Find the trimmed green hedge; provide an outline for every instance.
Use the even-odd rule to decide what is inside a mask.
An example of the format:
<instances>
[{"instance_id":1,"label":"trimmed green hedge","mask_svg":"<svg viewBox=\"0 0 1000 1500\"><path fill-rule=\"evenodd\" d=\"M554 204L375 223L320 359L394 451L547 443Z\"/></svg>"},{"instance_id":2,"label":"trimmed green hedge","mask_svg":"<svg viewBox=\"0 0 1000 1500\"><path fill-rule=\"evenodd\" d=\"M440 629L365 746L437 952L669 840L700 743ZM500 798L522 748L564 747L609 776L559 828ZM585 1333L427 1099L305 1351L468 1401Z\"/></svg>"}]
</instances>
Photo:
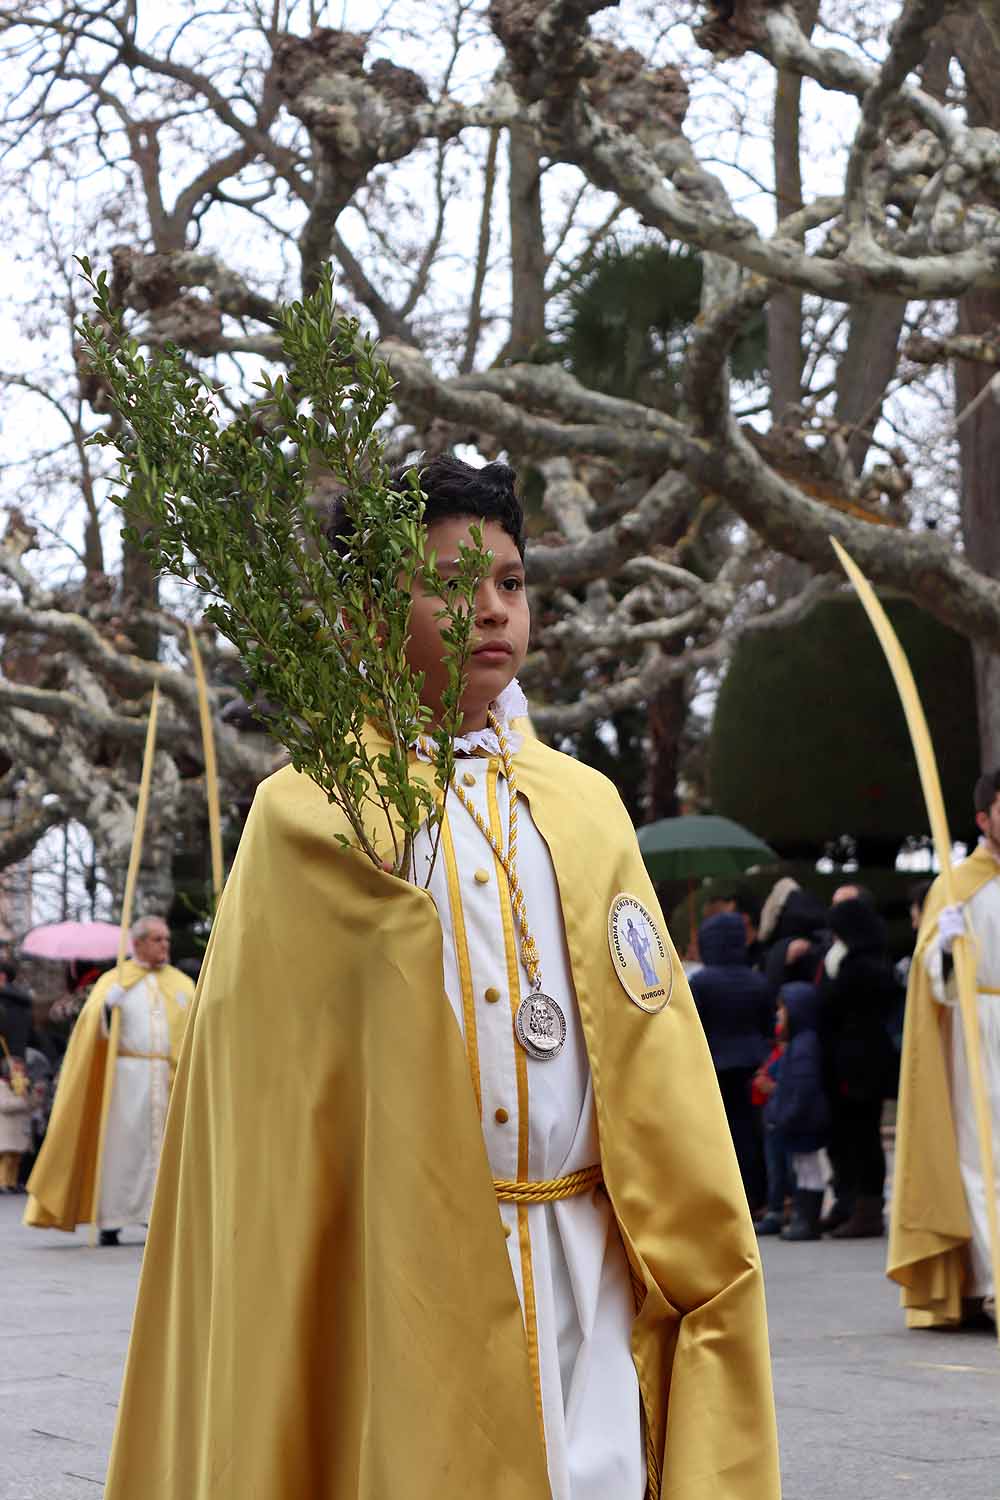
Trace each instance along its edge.
<instances>
[{"instance_id":1,"label":"trimmed green hedge","mask_svg":"<svg viewBox=\"0 0 1000 1500\"><path fill-rule=\"evenodd\" d=\"M847 598L824 601L796 626L750 633L739 643L719 694L708 755L712 810L743 823L786 855L821 852L825 844L843 834L853 835L878 863L909 835L925 833L928 827L917 771L901 705L883 653L858 601ZM971 644L907 600L896 597L883 600L910 662L932 734L953 837L969 838L973 832L972 786L980 770Z\"/></svg>"}]
</instances>

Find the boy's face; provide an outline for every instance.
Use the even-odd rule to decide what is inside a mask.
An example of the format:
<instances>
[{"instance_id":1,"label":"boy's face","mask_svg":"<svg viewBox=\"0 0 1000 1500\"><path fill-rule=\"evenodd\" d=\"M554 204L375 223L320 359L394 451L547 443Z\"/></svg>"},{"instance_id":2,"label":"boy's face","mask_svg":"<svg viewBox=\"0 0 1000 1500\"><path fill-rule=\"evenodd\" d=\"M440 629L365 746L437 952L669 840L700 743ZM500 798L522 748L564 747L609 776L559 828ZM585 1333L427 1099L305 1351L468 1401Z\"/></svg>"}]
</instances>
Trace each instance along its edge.
<instances>
[{"instance_id":1,"label":"boy's face","mask_svg":"<svg viewBox=\"0 0 1000 1500\"><path fill-rule=\"evenodd\" d=\"M515 543L496 521L481 522L483 547L493 552L493 560L476 596L472 652L467 668L468 683L462 700L463 714L462 732L469 733L485 727L488 707L515 677L527 653L530 624L523 565ZM447 681L440 630L443 622L434 617L442 608L441 598L424 590L419 576L415 583L410 618L410 638L406 654L411 667L424 673L423 701L437 716ZM437 568L445 579L456 571L460 542L472 546L470 527L478 523L472 518L456 517L439 520L428 527L427 547L437 553Z\"/></svg>"}]
</instances>

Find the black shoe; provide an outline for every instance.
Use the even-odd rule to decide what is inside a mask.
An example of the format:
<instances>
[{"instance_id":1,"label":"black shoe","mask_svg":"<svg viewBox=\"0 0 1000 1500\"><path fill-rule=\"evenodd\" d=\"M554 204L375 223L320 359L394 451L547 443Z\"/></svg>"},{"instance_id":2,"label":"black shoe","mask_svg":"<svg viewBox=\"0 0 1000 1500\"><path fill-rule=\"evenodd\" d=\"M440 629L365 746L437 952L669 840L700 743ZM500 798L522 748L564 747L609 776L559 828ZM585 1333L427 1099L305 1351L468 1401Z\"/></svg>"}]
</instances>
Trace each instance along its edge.
<instances>
[{"instance_id":1,"label":"black shoe","mask_svg":"<svg viewBox=\"0 0 1000 1500\"><path fill-rule=\"evenodd\" d=\"M781 1213L770 1211L757 1221L754 1226L757 1237L776 1235L781 1233L784 1223L784 1219Z\"/></svg>"},{"instance_id":2,"label":"black shoe","mask_svg":"<svg viewBox=\"0 0 1000 1500\"><path fill-rule=\"evenodd\" d=\"M876 1197L859 1197L853 1212L833 1233L833 1238L844 1239L882 1237L885 1231L882 1196Z\"/></svg>"},{"instance_id":3,"label":"black shoe","mask_svg":"<svg viewBox=\"0 0 1000 1500\"><path fill-rule=\"evenodd\" d=\"M794 1211L792 1220L789 1226L781 1232L781 1237L784 1241L797 1242L817 1240L821 1238L819 1220L824 1195L822 1191L796 1189L794 1197Z\"/></svg>"},{"instance_id":4,"label":"black shoe","mask_svg":"<svg viewBox=\"0 0 1000 1500\"><path fill-rule=\"evenodd\" d=\"M100 1231L99 1240L100 1247L119 1246L120 1229L105 1229Z\"/></svg>"},{"instance_id":5,"label":"black shoe","mask_svg":"<svg viewBox=\"0 0 1000 1500\"><path fill-rule=\"evenodd\" d=\"M829 1212L820 1219L819 1226L821 1234L831 1234L850 1219L854 1208L850 1201L837 1198L833 1204Z\"/></svg>"}]
</instances>

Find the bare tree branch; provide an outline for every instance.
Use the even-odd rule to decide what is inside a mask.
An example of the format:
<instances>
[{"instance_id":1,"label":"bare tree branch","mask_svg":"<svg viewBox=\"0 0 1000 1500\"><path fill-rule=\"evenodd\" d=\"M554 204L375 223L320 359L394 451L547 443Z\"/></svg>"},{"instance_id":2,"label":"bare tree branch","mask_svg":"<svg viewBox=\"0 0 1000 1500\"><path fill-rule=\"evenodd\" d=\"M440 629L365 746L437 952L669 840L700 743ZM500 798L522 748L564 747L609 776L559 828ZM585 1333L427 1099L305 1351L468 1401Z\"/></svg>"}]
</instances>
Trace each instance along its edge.
<instances>
[{"instance_id":1,"label":"bare tree branch","mask_svg":"<svg viewBox=\"0 0 1000 1500\"><path fill-rule=\"evenodd\" d=\"M0 871L27 859L47 832L65 820L65 814L61 803L55 797L24 806L24 799L20 797L16 809L16 821L8 828L0 831Z\"/></svg>"},{"instance_id":2,"label":"bare tree branch","mask_svg":"<svg viewBox=\"0 0 1000 1500\"><path fill-rule=\"evenodd\" d=\"M492 207L495 188L500 138L500 131L495 127L489 132L483 182L481 214L474 275L470 297L463 354L459 364L460 373L469 373L473 368L482 328L482 302L490 252Z\"/></svg>"},{"instance_id":3,"label":"bare tree branch","mask_svg":"<svg viewBox=\"0 0 1000 1500\"><path fill-rule=\"evenodd\" d=\"M794 3L785 3L763 9L761 32L754 37L754 48L777 67L809 77L826 89L863 98L877 83L878 69L839 48L821 48L812 43L803 33ZM936 98L913 85L902 83L899 87L900 100L949 147L955 143L960 127L951 112Z\"/></svg>"},{"instance_id":4,"label":"bare tree branch","mask_svg":"<svg viewBox=\"0 0 1000 1500\"><path fill-rule=\"evenodd\" d=\"M861 236L866 240L871 236L870 213L872 155L882 142L887 114L900 95L907 77L923 60L930 45L930 32L946 8L946 0L908 0L893 29L890 49L880 71L863 96L860 117L848 161L845 179L845 222L852 239Z\"/></svg>"},{"instance_id":5,"label":"bare tree branch","mask_svg":"<svg viewBox=\"0 0 1000 1500\"><path fill-rule=\"evenodd\" d=\"M656 424L657 431L623 433L609 424L561 424L543 416L532 415L492 393L438 378L427 361L417 351L390 341L381 349L398 384L403 410L422 412L499 437L523 454L540 452L561 453L588 451L613 457L626 453L648 464L671 462L680 464L693 453L696 446L681 424L663 416Z\"/></svg>"},{"instance_id":6,"label":"bare tree branch","mask_svg":"<svg viewBox=\"0 0 1000 1500\"><path fill-rule=\"evenodd\" d=\"M650 647L639 669L618 680L609 682L588 692L571 704L532 706L532 723L542 735L573 732L629 708L645 703L664 683L687 677L698 670L719 667L727 655L725 644L720 640L708 646L694 649L676 656L665 655L658 647Z\"/></svg>"},{"instance_id":7,"label":"bare tree branch","mask_svg":"<svg viewBox=\"0 0 1000 1500\"><path fill-rule=\"evenodd\" d=\"M938 337L916 334L907 339L902 348L903 355L908 359L920 364L931 365L954 359L963 359L991 365L1000 365L1000 331L996 334L984 334L980 335L960 334Z\"/></svg>"}]
</instances>

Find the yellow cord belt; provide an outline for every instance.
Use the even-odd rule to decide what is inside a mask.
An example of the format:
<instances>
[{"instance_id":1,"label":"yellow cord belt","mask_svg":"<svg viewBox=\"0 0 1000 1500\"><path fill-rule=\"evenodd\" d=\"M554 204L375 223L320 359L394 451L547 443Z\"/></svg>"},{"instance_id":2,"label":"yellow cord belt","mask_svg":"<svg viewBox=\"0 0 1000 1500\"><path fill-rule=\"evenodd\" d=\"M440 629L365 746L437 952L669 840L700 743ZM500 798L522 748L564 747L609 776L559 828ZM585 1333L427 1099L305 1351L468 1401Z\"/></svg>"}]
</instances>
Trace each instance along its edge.
<instances>
[{"instance_id":1,"label":"yellow cord belt","mask_svg":"<svg viewBox=\"0 0 1000 1500\"><path fill-rule=\"evenodd\" d=\"M535 1203L555 1201L581 1195L602 1184L604 1180L600 1164L587 1167L555 1179L523 1182L514 1180L494 1179L493 1185L498 1202Z\"/></svg>"},{"instance_id":2,"label":"yellow cord belt","mask_svg":"<svg viewBox=\"0 0 1000 1500\"><path fill-rule=\"evenodd\" d=\"M119 1048L117 1054L118 1058L132 1058L170 1062L171 1060L169 1054L164 1054L132 1050L123 1048Z\"/></svg>"}]
</instances>

